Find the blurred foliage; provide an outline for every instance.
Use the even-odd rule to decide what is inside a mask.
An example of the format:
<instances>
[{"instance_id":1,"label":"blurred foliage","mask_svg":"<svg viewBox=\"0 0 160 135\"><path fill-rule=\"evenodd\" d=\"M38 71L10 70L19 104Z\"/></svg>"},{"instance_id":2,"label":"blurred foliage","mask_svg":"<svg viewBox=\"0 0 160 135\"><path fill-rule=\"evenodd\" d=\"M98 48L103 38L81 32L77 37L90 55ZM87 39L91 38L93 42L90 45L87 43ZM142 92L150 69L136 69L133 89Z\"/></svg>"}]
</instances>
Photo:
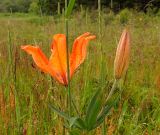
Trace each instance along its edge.
<instances>
[{"instance_id":1,"label":"blurred foliage","mask_svg":"<svg viewBox=\"0 0 160 135\"><path fill-rule=\"evenodd\" d=\"M0 12L30 12L47 14L56 14L57 12L58 2L60 3L60 7L61 11L63 10L65 5L64 0L2 0L0 2ZM101 0L101 3L103 8L107 8L112 7L113 12L117 12L121 10L122 9L129 8L133 8L138 10L142 10L146 12L154 13L158 13L159 11L160 4L160 0ZM97 9L98 5L98 0L76 0L76 4L75 8L84 5L82 6L87 7L91 9ZM113 2L111 7L111 1Z\"/></svg>"},{"instance_id":2,"label":"blurred foliage","mask_svg":"<svg viewBox=\"0 0 160 135\"><path fill-rule=\"evenodd\" d=\"M29 7L31 3L31 0L2 0L4 1L0 1L0 12L28 12Z\"/></svg>"},{"instance_id":3,"label":"blurred foliage","mask_svg":"<svg viewBox=\"0 0 160 135\"><path fill-rule=\"evenodd\" d=\"M127 24L132 13L127 9L123 9L125 10L121 10L118 16L119 16L119 21L120 19L121 24Z\"/></svg>"},{"instance_id":4,"label":"blurred foliage","mask_svg":"<svg viewBox=\"0 0 160 135\"><path fill-rule=\"evenodd\" d=\"M40 13L40 9L38 3L35 1L34 1L30 4L29 11L29 12L35 14L39 14Z\"/></svg>"}]
</instances>

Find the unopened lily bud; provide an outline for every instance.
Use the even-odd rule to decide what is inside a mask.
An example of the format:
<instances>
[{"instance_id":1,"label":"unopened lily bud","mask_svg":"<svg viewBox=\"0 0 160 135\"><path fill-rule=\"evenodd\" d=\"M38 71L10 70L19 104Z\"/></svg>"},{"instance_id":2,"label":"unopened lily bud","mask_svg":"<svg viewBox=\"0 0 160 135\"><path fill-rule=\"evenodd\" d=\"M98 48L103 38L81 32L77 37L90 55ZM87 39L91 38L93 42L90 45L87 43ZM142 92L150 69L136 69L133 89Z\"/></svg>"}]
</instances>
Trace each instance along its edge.
<instances>
[{"instance_id":1,"label":"unopened lily bud","mask_svg":"<svg viewBox=\"0 0 160 135\"><path fill-rule=\"evenodd\" d=\"M122 34L118 45L115 58L114 65L114 73L115 79L120 79L122 77L123 73L125 73L128 67L129 62L130 48L130 36L128 31L126 30L128 29L125 29Z\"/></svg>"}]
</instances>

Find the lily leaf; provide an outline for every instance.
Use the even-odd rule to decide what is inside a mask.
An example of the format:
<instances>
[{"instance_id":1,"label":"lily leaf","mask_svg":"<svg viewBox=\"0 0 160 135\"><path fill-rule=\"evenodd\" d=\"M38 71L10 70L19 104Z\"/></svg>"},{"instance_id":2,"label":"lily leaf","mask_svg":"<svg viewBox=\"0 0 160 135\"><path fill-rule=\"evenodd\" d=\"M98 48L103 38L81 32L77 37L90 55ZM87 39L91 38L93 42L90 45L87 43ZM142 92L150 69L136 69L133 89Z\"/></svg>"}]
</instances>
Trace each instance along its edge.
<instances>
[{"instance_id":1,"label":"lily leaf","mask_svg":"<svg viewBox=\"0 0 160 135\"><path fill-rule=\"evenodd\" d=\"M60 116L69 121L71 118L67 115L69 114L64 113L66 112L61 111L53 106L54 105L49 104L49 106L51 109L53 111L59 115Z\"/></svg>"},{"instance_id":2,"label":"lily leaf","mask_svg":"<svg viewBox=\"0 0 160 135\"><path fill-rule=\"evenodd\" d=\"M98 115L100 111L101 107L101 101L99 97L98 98L100 91L98 90L93 97L90 102L87 109L87 115L86 113L85 123L87 123L87 130L91 130L94 125L95 125L97 118Z\"/></svg>"},{"instance_id":3,"label":"lily leaf","mask_svg":"<svg viewBox=\"0 0 160 135\"><path fill-rule=\"evenodd\" d=\"M49 104L49 106L51 109L52 110L60 116L62 117L69 122L69 123L65 126L69 128L74 127L81 129L84 129L82 130L86 129L86 127L84 121L78 117L69 117L68 114L67 114L62 111L61 111L53 106L54 105Z\"/></svg>"},{"instance_id":4,"label":"lily leaf","mask_svg":"<svg viewBox=\"0 0 160 135\"><path fill-rule=\"evenodd\" d=\"M105 106L100 114L97 119L96 123L93 128L93 129L97 127L103 122L105 118L108 114L110 110L115 104L118 100L120 96L120 94L121 93L117 92L113 95L112 96L106 103Z\"/></svg>"}]
</instances>

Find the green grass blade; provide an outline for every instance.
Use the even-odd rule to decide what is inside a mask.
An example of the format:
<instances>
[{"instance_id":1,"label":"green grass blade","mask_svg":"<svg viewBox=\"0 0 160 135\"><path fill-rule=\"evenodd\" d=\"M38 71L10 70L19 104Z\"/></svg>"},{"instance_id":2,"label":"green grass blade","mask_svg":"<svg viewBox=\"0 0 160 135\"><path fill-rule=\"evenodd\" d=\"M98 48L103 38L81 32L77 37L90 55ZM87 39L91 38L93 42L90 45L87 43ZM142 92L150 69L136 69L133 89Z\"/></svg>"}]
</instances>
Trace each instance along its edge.
<instances>
[{"instance_id":1,"label":"green grass blade","mask_svg":"<svg viewBox=\"0 0 160 135\"><path fill-rule=\"evenodd\" d=\"M69 4L65 13L66 18L68 18L70 15L72 11L75 4L75 1L77 0L70 0L69 3Z\"/></svg>"}]
</instances>

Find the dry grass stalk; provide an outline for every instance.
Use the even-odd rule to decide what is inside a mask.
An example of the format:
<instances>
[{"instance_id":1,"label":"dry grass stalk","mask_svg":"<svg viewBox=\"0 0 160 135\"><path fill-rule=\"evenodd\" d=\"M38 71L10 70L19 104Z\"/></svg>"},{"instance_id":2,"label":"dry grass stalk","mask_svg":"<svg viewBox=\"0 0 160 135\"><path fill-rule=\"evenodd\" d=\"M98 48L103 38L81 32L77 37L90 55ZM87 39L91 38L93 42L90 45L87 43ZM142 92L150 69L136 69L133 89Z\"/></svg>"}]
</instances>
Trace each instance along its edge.
<instances>
[{"instance_id":1,"label":"dry grass stalk","mask_svg":"<svg viewBox=\"0 0 160 135\"><path fill-rule=\"evenodd\" d=\"M12 112L15 108L15 96L13 90L13 86L10 86L10 94L9 96L10 108Z\"/></svg>"},{"instance_id":2,"label":"dry grass stalk","mask_svg":"<svg viewBox=\"0 0 160 135\"><path fill-rule=\"evenodd\" d=\"M3 120L5 120L6 116L6 105L5 101L4 94L3 90L0 88L0 109L1 115Z\"/></svg>"},{"instance_id":3,"label":"dry grass stalk","mask_svg":"<svg viewBox=\"0 0 160 135\"><path fill-rule=\"evenodd\" d=\"M96 130L96 135L101 135L101 128L99 126Z\"/></svg>"},{"instance_id":4,"label":"dry grass stalk","mask_svg":"<svg viewBox=\"0 0 160 135\"><path fill-rule=\"evenodd\" d=\"M107 131L107 135L113 135L114 132L116 128L112 121L114 119L112 119L107 122L109 122L109 126Z\"/></svg>"},{"instance_id":5,"label":"dry grass stalk","mask_svg":"<svg viewBox=\"0 0 160 135\"><path fill-rule=\"evenodd\" d=\"M155 80L155 83L158 90L160 90L160 75L158 75Z\"/></svg>"}]
</instances>

